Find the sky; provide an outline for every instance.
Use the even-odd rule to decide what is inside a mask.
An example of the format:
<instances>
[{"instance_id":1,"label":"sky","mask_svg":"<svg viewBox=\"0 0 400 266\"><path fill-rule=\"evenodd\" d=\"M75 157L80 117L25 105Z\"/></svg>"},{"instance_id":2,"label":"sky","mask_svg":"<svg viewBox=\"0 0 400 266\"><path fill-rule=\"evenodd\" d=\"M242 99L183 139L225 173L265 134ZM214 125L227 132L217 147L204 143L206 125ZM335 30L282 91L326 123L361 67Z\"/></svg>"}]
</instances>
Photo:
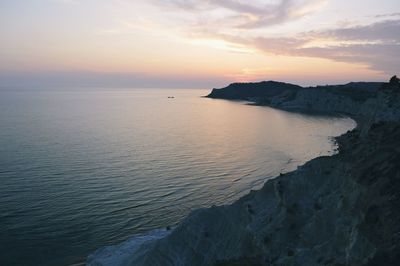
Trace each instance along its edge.
<instances>
[{"instance_id":1,"label":"sky","mask_svg":"<svg viewBox=\"0 0 400 266\"><path fill-rule=\"evenodd\" d=\"M353 81L383 81L395 74L400 74L400 0L230 0L31 0L0 0L0 87L43 86L154 87L176 87L199 88L220 87L232 82L242 82L266 80L278 80L302 85L335 84Z\"/></svg>"}]
</instances>

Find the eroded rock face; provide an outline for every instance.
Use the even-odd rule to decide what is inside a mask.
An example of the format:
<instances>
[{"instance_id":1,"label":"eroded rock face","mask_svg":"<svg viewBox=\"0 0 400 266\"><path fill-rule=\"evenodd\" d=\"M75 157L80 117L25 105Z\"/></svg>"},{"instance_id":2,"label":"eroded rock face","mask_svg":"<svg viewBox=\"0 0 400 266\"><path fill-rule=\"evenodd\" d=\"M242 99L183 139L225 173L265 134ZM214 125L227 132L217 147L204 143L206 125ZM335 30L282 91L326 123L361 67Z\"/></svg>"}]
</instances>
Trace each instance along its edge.
<instances>
[{"instance_id":1,"label":"eroded rock face","mask_svg":"<svg viewBox=\"0 0 400 266\"><path fill-rule=\"evenodd\" d=\"M367 138L360 138L361 131L357 129L339 139L341 153L332 157L322 157L313 160L293 172L267 182L260 191L253 192L231 205L199 210L194 212L178 226L171 235L157 242L142 256L131 258L130 265L396 265L399 258L400 204L399 198L400 188L400 123L382 122L371 126Z\"/></svg>"},{"instance_id":2,"label":"eroded rock face","mask_svg":"<svg viewBox=\"0 0 400 266\"><path fill-rule=\"evenodd\" d=\"M329 157L320 157L310 161L293 172L268 180L261 190L252 192L230 205L197 210L191 213L171 234L144 247L136 252L126 261L126 265L378 265L398 265L400 258L400 97L380 91L375 97L356 105L349 99L333 98L331 103L325 101L326 95L311 95L307 92L299 98L293 98L289 101L276 102L282 109L293 105L293 100L297 103L313 103L314 108L323 109L333 112L347 112L357 119L359 127L338 138L339 154Z\"/></svg>"},{"instance_id":3,"label":"eroded rock face","mask_svg":"<svg viewBox=\"0 0 400 266\"><path fill-rule=\"evenodd\" d=\"M288 110L300 110L313 111L327 113L336 113L353 114L358 112L358 111L365 102L359 101L355 101L350 98L343 95L338 94L334 94L328 91L321 89L322 90L314 89L304 89L297 92L296 96L290 99L279 97L273 97L270 101L271 106L280 108Z\"/></svg>"}]
</instances>

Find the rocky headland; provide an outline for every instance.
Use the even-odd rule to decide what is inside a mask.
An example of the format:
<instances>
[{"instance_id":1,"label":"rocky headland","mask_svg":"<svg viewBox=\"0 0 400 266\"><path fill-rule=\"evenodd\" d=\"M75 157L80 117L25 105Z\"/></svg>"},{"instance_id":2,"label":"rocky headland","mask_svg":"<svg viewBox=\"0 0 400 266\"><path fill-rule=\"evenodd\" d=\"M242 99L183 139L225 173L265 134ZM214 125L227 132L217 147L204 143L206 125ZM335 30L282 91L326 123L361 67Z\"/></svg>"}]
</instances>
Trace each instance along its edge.
<instances>
[{"instance_id":1,"label":"rocky headland","mask_svg":"<svg viewBox=\"0 0 400 266\"><path fill-rule=\"evenodd\" d=\"M316 158L301 166L295 171L281 175L266 182L262 189L250 193L230 205L218 206L194 211L175 228L159 238L152 238L126 253L117 261L113 260L114 265L296 265L399 265L400 258L400 87L398 78L392 78L389 83L351 83L339 86L327 86L307 88L284 83L271 82L231 85L221 90L214 90L208 97L215 98L248 100L258 104L294 111L334 113L346 114L357 120L358 127L337 138L339 151L336 155ZM108 257L118 256L114 249L102 256L89 256L88 265L109 265ZM256 87L256 91L249 92Z\"/></svg>"}]
</instances>

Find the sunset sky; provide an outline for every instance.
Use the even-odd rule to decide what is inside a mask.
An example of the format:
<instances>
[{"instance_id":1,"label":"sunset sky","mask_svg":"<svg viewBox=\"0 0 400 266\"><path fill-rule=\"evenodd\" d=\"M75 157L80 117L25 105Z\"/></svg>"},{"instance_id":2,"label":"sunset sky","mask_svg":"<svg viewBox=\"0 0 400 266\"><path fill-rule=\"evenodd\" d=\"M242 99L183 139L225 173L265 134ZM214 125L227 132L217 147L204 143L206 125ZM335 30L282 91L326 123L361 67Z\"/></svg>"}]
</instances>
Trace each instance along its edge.
<instances>
[{"instance_id":1,"label":"sunset sky","mask_svg":"<svg viewBox=\"0 0 400 266\"><path fill-rule=\"evenodd\" d=\"M395 74L400 74L400 0L394 0L239 0L186 0L0 0L0 86L99 86L144 87L185 87L202 88L223 86L235 81L277 80L309 85L365 80L383 81Z\"/></svg>"}]
</instances>

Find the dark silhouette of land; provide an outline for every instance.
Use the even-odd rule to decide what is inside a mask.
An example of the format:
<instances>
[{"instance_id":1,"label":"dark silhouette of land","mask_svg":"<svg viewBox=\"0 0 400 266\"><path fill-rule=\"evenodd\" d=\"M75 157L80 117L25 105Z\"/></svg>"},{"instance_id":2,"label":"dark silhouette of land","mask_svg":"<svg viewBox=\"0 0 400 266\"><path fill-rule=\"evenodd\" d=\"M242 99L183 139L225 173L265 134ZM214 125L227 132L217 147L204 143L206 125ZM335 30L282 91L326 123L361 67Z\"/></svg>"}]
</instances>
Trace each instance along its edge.
<instances>
[{"instance_id":1,"label":"dark silhouette of land","mask_svg":"<svg viewBox=\"0 0 400 266\"><path fill-rule=\"evenodd\" d=\"M261 81L263 82L247 83L233 83L223 88L214 88L210 94L205 97L209 98L241 100L262 100L282 94L289 94L293 96L300 90L322 90L337 94L340 94L351 97L355 99L366 99L378 91L385 83L381 82L352 82L342 85L330 85L311 87L304 87L297 85L288 83L273 81Z\"/></svg>"},{"instance_id":2,"label":"dark silhouette of land","mask_svg":"<svg viewBox=\"0 0 400 266\"><path fill-rule=\"evenodd\" d=\"M212 98L227 99L244 100L248 100L255 97L270 97L275 96L285 91L295 91L303 88L302 87L294 84L280 82L274 81L264 81L256 83L233 83L228 86L224 88L218 89L213 89L211 93L206 97Z\"/></svg>"}]
</instances>

